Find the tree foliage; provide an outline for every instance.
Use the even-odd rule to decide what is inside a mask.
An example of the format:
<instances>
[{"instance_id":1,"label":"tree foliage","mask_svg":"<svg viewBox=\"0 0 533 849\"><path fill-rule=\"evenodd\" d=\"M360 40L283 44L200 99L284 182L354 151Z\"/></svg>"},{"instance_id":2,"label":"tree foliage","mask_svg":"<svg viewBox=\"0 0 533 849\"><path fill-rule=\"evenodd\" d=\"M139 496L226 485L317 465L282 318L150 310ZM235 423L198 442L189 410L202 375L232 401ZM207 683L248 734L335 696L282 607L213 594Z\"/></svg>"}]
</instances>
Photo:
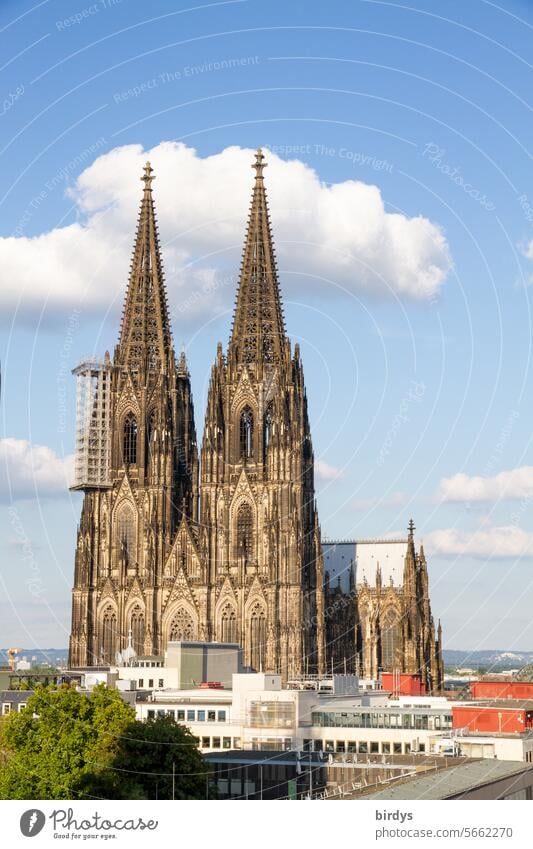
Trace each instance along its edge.
<instances>
[{"instance_id":1,"label":"tree foliage","mask_svg":"<svg viewBox=\"0 0 533 849\"><path fill-rule=\"evenodd\" d=\"M108 798L123 799L172 798L172 776L174 763L174 794L177 799L206 797L206 769L193 736L186 729L163 717L144 723L135 721L135 710L125 703L119 692L100 685L87 694L66 687L38 689L28 700L26 708L9 716L4 725L2 739L4 761L0 766L0 799L57 799Z\"/></svg>"}]
</instances>

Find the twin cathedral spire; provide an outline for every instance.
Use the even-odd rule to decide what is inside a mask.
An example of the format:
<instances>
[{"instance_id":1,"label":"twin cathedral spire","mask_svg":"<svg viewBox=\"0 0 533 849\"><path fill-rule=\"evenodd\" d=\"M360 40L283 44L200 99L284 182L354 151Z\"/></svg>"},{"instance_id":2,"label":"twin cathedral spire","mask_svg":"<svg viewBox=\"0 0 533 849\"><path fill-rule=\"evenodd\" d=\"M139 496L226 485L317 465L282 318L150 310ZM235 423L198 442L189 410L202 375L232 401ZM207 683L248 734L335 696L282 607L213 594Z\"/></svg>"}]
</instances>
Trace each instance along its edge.
<instances>
[{"instance_id":1,"label":"twin cathedral spire","mask_svg":"<svg viewBox=\"0 0 533 849\"><path fill-rule=\"evenodd\" d=\"M85 492L77 544L70 658L73 664L109 663L126 647L130 630L137 654L161 654L170 639L232 640L244 646L245 661L251 668L278 671L286 678L304 671L322 671L325 663L322 556L314 492L313 457L302 368L298 348L293 355L285 330L263 174L266 163L259 149L254 162L255 177L232 330L226 357L219 345L211 376L199 473L190 379L184 355L175 361L153 196L153 170L147 162L142 178L144 187L119 339L112 362L104 361L105 380L94 380L96 366L78 367L78 375L90 377L94 393L88 427L93 437L82 444L86 459L95 443L109 446L108 470L96 483L89 470L90 458L75 487Z\"/></svg>"}]
</instances>

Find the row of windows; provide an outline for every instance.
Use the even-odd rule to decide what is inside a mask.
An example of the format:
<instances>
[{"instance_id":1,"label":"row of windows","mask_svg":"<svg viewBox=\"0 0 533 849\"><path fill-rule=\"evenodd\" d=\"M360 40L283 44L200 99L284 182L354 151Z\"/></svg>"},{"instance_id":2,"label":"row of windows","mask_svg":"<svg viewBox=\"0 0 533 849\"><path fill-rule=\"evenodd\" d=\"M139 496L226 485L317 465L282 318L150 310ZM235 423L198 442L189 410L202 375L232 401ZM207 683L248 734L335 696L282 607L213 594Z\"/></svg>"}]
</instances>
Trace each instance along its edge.
<instances>
[{"instance_id":1,"label":"row of windows","mask_svg":"<svg viewBox=\"0 0 533 849\"><path fill-rule=\"evenodd\" d=\"M227 710L183 709L156 709L148 709L147 714L149 719L153 719L156 715L161 716L170 716L179 722L227 722Z\"/></svg>"},{"instance_id":2,"label":"row of windows","mask_svg":"<svg viewBox=\"0 0 533 849\"><path fill-rule=\"evenodd\" d=\"M309 751L346 754L344 753L363 754L408 754L413 751L410 743L382 741L349 741L317 740L305 739L303 742L304 751ZM423 754L426 750L426 745L419 742L416 751Z\"/></svg>"},{"instance_id":3,"label":"row of windows","mask_svg":"<svg viewBox=\"0 0 533 849\"><path fill-rule=\"evenodd\" d=\"M418 730L440 730L452 727L452 714L435 715L412 713L361 713L351 712L347 713L335 712L312 712L312 723L320 727L388 728L398 728Z\"/></svg>"},{"instance_id":4,"label":"row of windows","mask_svg":"<svg viewBox=\"0 0 533 849\"><path fill-rule=\"evenodd\" d=\"M2 715L8 715L12 712L16 712L17 708L17 703L7 702L2 705ZM26 707L26 703L18 703L18 712L20 712Z\"/></svg>"}]
</instances>

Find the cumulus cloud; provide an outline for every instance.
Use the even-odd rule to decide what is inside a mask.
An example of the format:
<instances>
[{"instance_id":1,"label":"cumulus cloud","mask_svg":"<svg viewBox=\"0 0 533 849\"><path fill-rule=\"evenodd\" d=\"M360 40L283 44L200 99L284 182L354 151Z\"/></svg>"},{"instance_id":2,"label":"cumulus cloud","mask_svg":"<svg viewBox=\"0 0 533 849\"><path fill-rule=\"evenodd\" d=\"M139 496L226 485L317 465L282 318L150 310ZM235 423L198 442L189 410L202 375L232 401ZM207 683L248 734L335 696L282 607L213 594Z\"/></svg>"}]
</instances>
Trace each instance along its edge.
<instances>
[{"instance_id":1,"label":"cumulus cloud","mask_svg":"<svg viewBox=\"0 0 533 849\"><path fill-rule=\"evenodd\" d=\"M520 557L533 555L533 534L526 531L514 525L494 526L483 527L473 532L467 532L452 528L436 530L424 536L424 546L432 553L447 556L468 556L479 559L492 558L507 558L514 559Z\"/></svg>"},{"instance_id":2,"label":"cumulus cloud","mask_svg":"<svg viewBox=\"0 0 533 849\"><path fill-rule=\"evenodd\" d=\"M0 499L7 502L25 499L46 498L65 495L72 480L73 457L69 456L65 458L58 457L48 446L32 445L29 441L12 438L0 439Z\"/></svg>"},{"instance_id":3,"label":"cumulus cloud","mask_svg":"<svg viewBox=\"0 0 533 849\"><path fill-rule=\"evenodd\" d=\"M163 142L147 152L138 144L119 147L97 158L68 191L77 216L76 222L30 238L24 235L0 238L0 257L4 278L12 283L1 292L3 315L20 301L26 319L38 314L45 303L48 317L62 316L74 307L96 314L122 303L141 188L138 178L147 157L151 160L157 178L154 186L169 294L175 320L188 321L198 316L209 317L232 304L252 183L252 151L233 146L203 158L183 143ZM323 184L314 170L300 161L284 161L269 152L267 182L279 264L287 296L299 286L332 294L343 290L380 296L393 295L421 300L436 296L451 265L447 242L440 227L425 217L386 212L379 188L353 179L332 185Z\"/></svg>"},{"instance_id":4,"label":"cumulus cloud","mask_svg":"<svg viewBox=\"0 0 533 849\"><path fill-rule=\"evenodd\" d=\"M318 479L325 481L335 480L344 477L344 473L340 469L321 460L315 461L315 473Z\"/></svg>"},{"instance_id":5,"label":"cumulus cloud","mask_svg":"<svg viewBox=\"0 0 533 849\"><path fill-rule=\"evenodd\" d=\"M461 473L442 480L439 486L438 494L443 501L452 502L482 502L530 498L533 494L533 466L524 466L518 468L504 471L492 477L471 476Z\"/></svg>"}]
</instances>

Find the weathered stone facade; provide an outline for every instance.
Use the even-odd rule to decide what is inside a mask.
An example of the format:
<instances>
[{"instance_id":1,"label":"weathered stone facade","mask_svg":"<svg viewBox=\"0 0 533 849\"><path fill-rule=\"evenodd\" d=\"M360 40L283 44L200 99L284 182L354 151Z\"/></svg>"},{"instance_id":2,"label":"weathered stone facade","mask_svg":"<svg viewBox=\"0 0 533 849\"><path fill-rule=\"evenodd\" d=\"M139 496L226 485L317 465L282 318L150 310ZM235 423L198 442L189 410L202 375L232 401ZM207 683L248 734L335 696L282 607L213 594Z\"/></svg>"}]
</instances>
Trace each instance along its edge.
<instances>
[{"instance_id":1,"label":"weathered stone facade","mask_svg":"<svg viewBox=\"0 0 533 849\"><path fill-rule=\"evenodd\" d=\"M79 478L84 497L76 550L70 647L70 665L111 663L130 641L138 654L162 654L169 640L193 639L241 643L249 667L280 672L285 680L300 674L321 673L334 668L376 677L382 669L422 673L431 692L442 684L441 632L436 635L429 602L427 566L422 548L417 555L411 525L401 568L385 579L379 564L370 577L350 571L343 587L323 575L328 546L322 549L314 489L314 461L302 365L298 344L293 349L285 331L263 176L264 156L256 152L255 179L231 335L226 355L219 344L211 374L199 468L190 380L184 353L176 362L168 312L152 192L152 170L148 163L120 335L112 360L106 353L104 379L97 384L106 388L89 409L85 460L95 439L104 442L105 473Z\"/></svg>"},{"instance_id":2,"label":"weathered stone facade","mask_svg":"<svg viewBox=\"0 0 533 849\"><path fill-rule=\"evenodd\" d=\"M414 537L414 524L410 522L407 539L335 543L324 543L325 577L325 605L328 660L339 671L348 666L350 672L354 667L364 677L377 678L382 671L419 674L424 681L427 692L437 692L443 685L442 638L440 623L435 627L430 603L428 569L423 547L416 551Z\"/></svg>"},{"instance_id":3,"label":"weathered stone facade","mask_svg":"<svg viewBox=\"0 0 533 849\"><path fill-rule=\"evenodd\" d=\"M70 651L71 665L111 662L130 637L138 654L162 653L169 639L236 640L244 646L246 662L255 669L277 670L286 678L299 673L323 671L325 660L322 553L314 492L314 462L299 346L293 352L285 331L263 177L263 154L258 151L254 167L256 173L233 328L226 357L220 344L212 371L202 448L201 515L198 506L198 463L190 382L184 355L176 365L166 301L152 194L152 171L148 164L143 178L145 185L119 343L108 367L111 371L111 474L108 486L86 488L77 543Z\"/></svg>"}]
</instances>

